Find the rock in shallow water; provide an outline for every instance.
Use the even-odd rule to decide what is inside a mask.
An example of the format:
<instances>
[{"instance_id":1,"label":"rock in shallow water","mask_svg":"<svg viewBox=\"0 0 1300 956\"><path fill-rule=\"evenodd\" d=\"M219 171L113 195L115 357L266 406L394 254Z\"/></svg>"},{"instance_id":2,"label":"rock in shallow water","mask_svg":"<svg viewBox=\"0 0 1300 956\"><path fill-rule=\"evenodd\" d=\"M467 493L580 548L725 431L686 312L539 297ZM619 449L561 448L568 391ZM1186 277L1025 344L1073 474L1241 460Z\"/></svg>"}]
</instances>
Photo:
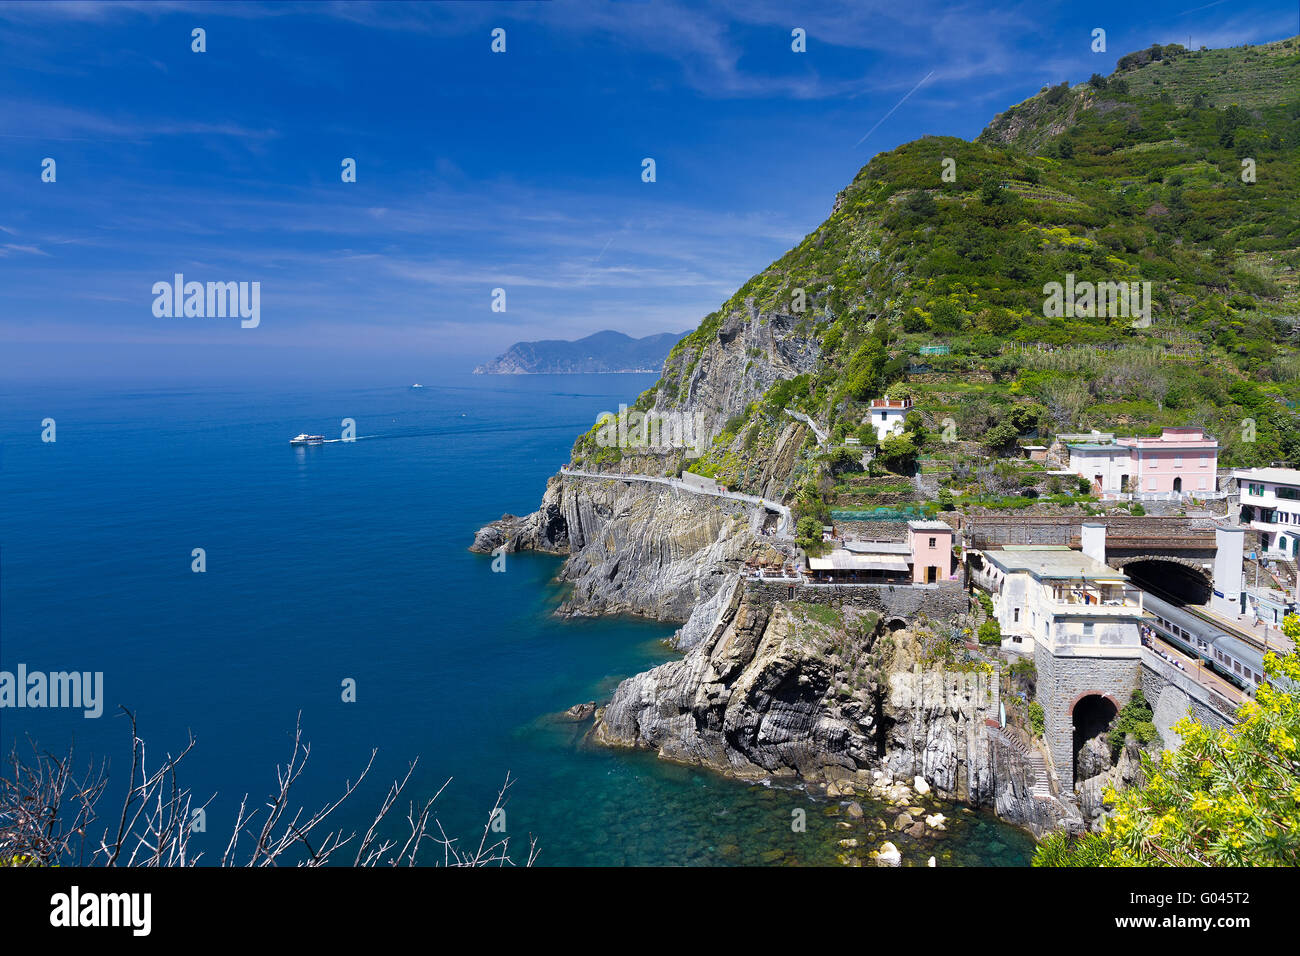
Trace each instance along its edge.
<instances>
[{"instance_id":1,"label":"rock in shallow water","mask_svg":"<svg viewBox=\"0 0 1300 956\"><path fill-rule=\"evenodd\" d=\"M572 706L563 712L563 718L578 722L587 720L593 716L596 710L596 706L594 701L584 703Z\"/></svg>"},{"instance_id":2,"label":"rock in shallow water","mask_svg":"<svg viewBox=\"0 0 1300 956\"><path fill-rule=\"evenodd\" d=\"M877 865L886 866L897 867L901 865L901 854L897 847L891 842L885 842L882 846L876 858Z\"/></svg>"}]
</instances>

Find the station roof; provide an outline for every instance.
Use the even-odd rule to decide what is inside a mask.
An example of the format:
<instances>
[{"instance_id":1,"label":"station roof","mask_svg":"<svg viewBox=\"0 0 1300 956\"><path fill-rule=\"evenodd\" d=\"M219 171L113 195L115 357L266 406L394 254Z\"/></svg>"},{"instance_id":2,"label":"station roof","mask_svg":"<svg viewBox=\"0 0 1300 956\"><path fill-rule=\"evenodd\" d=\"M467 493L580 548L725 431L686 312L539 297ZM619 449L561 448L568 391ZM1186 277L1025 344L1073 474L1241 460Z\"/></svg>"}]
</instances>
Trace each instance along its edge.
<instances>
[{"instance_id":1,"label":"station roof","mask_svg":"<svg viewBox=\"0 0 1300 956\"><path fill-rule=\"evenodd\" d=\"M871 570L906 572L910 570L909 564L904 558L886 554L855 554L842 550L837 550L825 557L810 557L807 562L810 570L858 571Z\"/></svg>"},{"instance_id":2,"label":"station roof","mask_svg":"<svg viewBox=\"0 0 1300 956\"><path fill-rule=\"evenodd\" d=\"M1040 580L1066 579L1071 580L1081 579L1115 581L1120 582L1129 580L1126 575L1082 553L1061 545L1019 546L1009 545L1002 549L983 552L985 558L1006 573L1026 572Z\"/></svg>"},{"instance_id":3,"label":"station roof","mask_svg":"<svg viewBox=\"0 0 1300 956\"><path fill-rule=\"evenodd\" d=\"M911 547L905 542L844 541L844 550L857 554L902 554L907 555L911 553Z\"/></svg>"}]
</instances>

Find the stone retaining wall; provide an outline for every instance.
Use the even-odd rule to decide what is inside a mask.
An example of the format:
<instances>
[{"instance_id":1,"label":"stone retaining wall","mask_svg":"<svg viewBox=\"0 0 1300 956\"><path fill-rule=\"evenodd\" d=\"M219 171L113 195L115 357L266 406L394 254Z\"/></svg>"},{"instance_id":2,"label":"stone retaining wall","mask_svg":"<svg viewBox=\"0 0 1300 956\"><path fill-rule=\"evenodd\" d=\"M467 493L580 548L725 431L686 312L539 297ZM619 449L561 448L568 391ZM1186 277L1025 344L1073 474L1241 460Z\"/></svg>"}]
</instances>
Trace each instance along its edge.
<instances>
[{"instance_id":1,"label":"stone retaining wall","mask_svg":"<svg viewBox=\"0 0 1300 956\"><path fill-rule=\"evenodd\" d=\"M909 623L922 613L932 619L944 619L966 612L968 605L968 596L960 584L953 582L925 585L872 585L811 584L803 585L746 579L744 583L746 600L767 604L796 601L840 607L846 606L865 607L878 611L886 621L896 617Z\"/></svg>"},{"instance_id":2,"label":"stone retaining wall","mask_svg":"<svg viewBox=\"0 0 1300 956\"><path fill-rule=\"evenodd\" d=\"M1024 515L1007 516L974 515L963 518L962 530L967 541L976 547L995 547L1000 544L1033 544L1070 545L1077 542L1084 521L1105 523L1108 538L1150 538L1155 543L1167 538L1208 534L1213 548L1213 519L1167 518L1148 516L1099 516L1091 519L1078 515L1044 516Z\"/></svg>"},{"instance_id":3,"label":"stone retaining wall","mask_svg":"<svg viewBox=\"0 0 1300 956\"><path fill-rule=\"evenodd\" d=\"M1225 729L1235 723L1230 701L1212 701L1209 692L1189 676L1148 652L1144 654L1141 676L1143 692L1153 710L1153 721L1162 738L1166 749L1176 749L1181 743L1181 737L1173 731L1173 725L1191 712L1191 716L1201 725L1218 729Z\"/></svg>"}]
</instances>

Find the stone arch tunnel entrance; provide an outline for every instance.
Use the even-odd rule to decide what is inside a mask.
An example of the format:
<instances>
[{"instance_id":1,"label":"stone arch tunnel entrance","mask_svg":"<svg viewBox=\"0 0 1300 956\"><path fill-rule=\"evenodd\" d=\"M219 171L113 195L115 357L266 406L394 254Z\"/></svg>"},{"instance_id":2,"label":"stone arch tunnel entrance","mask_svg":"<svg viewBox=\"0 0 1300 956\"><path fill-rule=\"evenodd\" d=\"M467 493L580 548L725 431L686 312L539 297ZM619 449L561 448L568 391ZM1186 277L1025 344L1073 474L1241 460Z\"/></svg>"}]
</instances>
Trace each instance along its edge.
<instances>
[{"instance_id":1,"label":"stone arch tunnel entrance","mask_svg":"<svg viewBox=\"0 0 1300 956\"><path fill-rule=\"evenodd\" d=\"M1182 603L1200 605L1208 603L1211 596L1211 583L1203 572L1176 561L1153 558L1142 558L1123 563L1122 569L1139 588L1149 589L1158 594L1165 594Z\"/></svg>"},{"instance_id":2,"label":"stone arch tunnel entrance","mask_svg":"<svg viewBox=\"0 0 1300 956\"><path fill-rule=\"evenodd\" d=\"M1075 769L1075 782L1077 782L1077 772L1079 753L1087 741L1104 732L1118 714L1118 707L1110 698L1097 693L1083 695L1074 705L1071 712L1073 724L1073 758L1072 765Z\"/></svg>"}]
</instances>

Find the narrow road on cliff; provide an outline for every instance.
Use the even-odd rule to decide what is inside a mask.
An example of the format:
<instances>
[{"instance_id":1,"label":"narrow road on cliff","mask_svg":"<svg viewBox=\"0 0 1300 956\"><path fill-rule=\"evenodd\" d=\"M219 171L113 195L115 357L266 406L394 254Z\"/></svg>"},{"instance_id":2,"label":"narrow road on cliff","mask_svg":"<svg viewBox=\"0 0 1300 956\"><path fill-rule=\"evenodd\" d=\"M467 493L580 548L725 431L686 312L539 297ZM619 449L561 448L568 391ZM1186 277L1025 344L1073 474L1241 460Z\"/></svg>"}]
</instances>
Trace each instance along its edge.
<instances>
[{"instance_id":1,"label":"narrow road on cliff","mask_svg":"<svg viewBox=\"0 0 1300 956\"><path fill-rule=\"evenodd\" d=\"M674 489L701 495L720 497L752 504L777 513L781 516L781 523L777 534L788 538L792 533L792 522L790 509L784 505L759 497L731 491L713 490L691 486L676 478L661 477L635 474L593 472L561 466L561 475L571 476L629 481L641 481L664 485Z\"/></svg>"}]
</instances>

